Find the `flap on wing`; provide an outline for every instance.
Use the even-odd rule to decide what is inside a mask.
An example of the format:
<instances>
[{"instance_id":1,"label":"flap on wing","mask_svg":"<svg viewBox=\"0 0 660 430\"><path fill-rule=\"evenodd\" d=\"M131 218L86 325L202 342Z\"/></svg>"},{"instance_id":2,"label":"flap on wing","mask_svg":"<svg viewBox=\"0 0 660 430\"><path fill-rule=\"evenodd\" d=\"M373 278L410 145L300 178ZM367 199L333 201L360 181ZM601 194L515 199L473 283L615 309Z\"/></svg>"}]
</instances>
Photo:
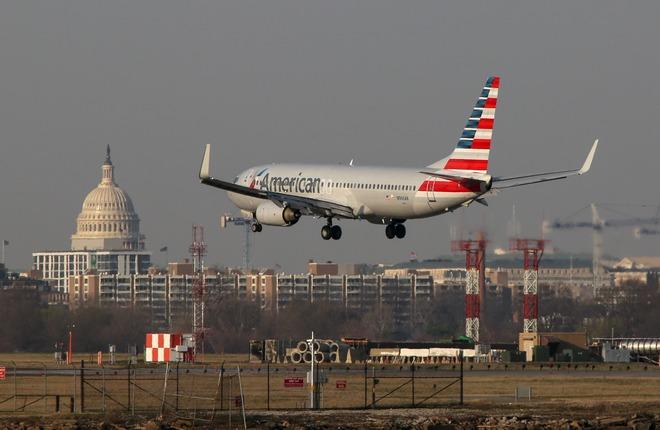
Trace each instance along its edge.
<instances>
[{"instance_id":1,"label":"flap on wing","mask_svg":"<svg viewBox=\"0 0 660 430\"><path fill-rule=\"evenodd\" d=\"M355 216L351 207L330 201L299 196L268 192L268 198L280 206L288 206L300 210L303 214L310 215L314 215L324 217L331 217L333 216L345 218L354 218Z\"/></svg>"}]
</instances>

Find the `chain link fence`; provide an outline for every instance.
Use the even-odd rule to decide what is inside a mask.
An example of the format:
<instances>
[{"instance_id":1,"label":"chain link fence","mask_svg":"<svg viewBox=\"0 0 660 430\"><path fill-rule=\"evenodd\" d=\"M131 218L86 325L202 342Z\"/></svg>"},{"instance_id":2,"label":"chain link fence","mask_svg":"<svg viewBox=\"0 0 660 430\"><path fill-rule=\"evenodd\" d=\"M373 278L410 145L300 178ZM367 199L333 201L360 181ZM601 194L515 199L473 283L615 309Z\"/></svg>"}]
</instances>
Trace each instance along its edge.
<instances>
[{"instance_id":1,"label":"chain link fence","mask_svg":"<svg viewBox=\"0 0 660 430\"><path fill-rule=\"evenodd\" d=\"M446 369L421 365L386 366L361 364L321 364L315 366L314 391L308 379L309 367L303 365L271 364L241 366L172 363L155 365L100 366L82 361L72 366L48 366L42 363L0 363L0 413L37 414L96 412L160 413L210 420L230 416L238 417L246 410L293 410L313 407L321 409L357 409L387 407L435 406L462 403L462 368Z\"/></svg>"}]
</instances>

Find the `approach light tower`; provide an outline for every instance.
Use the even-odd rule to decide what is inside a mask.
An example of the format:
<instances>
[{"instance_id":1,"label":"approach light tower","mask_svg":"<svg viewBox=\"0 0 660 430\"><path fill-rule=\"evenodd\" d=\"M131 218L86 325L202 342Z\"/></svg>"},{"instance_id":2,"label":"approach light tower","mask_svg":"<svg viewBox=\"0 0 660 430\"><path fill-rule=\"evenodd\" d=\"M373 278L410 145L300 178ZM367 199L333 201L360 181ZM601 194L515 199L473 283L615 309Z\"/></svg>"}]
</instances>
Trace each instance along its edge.
<instances>
[{"instance_id":1,"label":"approach light tower","mask_svg":"<svg viewBox=\"0 0 660 430\"><path fill-rule=\"evenodd\" d=\"M538 332L539 303L538 292L538 272L539 266L547 241L539 239L510 239L509 249L513 251L523 251L524 260L523 297L523 316L524 320L523 327L523 332L527 333L532 332Z\"/></svg>"},{"instance_id":2,"label":"approach light tower","mask_svg":"<svg viewBox=\"0 0 660 430\"><path fill-rule=\"evenodd\" d=\"M479 343L481 301L481 297L485 290L485 256L487 240L485 238L485 234L482 233L477 240L456 240L451 243L453 252L464 252L466 257L465 315L465 335L473 339L475 343Z\"/></svg>"},{"instance_id":3,"label":"approach light tower","mask_svg":"<svg viewBox=\"0 0 660 430\"><path fill-rule=\"evenodd\" d=\"M204 317L206 289L204 270L204 257L206 254L206 245L204 241L204 230L203 226L197 225L193 225L192 230L192 242L189 248L190 253L192 257L194 271L193 292L193 332L195 341L194 350L194 360L203 357L204 351L204 340L206 329L204 326Z\"/></svg>"}]
</instances>

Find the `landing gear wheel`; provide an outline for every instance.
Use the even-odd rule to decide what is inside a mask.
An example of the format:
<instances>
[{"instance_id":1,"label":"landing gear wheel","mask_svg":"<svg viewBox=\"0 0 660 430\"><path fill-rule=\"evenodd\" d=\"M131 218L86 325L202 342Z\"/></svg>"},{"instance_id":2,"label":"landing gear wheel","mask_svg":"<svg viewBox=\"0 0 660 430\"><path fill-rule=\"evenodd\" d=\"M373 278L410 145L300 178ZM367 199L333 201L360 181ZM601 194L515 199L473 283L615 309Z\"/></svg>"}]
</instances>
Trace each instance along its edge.
<instances>
[{"instance_id":1,"label":"landing gear wheel","mask_svg":"<svg viewBox=\"0 0 660 430\"><path fill-rule=\"evenodd\" d=\"M333 237L332 230L332 226L326 225L322 227L321 231L321 235L324 240L328 240L332 238Z\"/></svg>"},{"instance_id":2,"label":"landing gear wheel","mask_svg":"<svg viewBox=\"0 0 660 430\"><path fill-rule=\"evenodd\" d=\"M385 232L386 236L388 239L392 239L394 238L396 234L395 232L395 228L393 224L388 224L386 227Z\"/></svg>"},{"instance_id":3,"label":"landing gear wheel","mask_svg":"<svg viewBox=\"0 0 660 430\"><path fill-rule=\"evenodd\" d=\"M395 234L398 239L401 239L405 237L406 233L406 229L404 225L402 224L396 224L394 227Z\"/></svg>"},{"instance_id":4,"label":"landing gear wheel","mask_svg":"<svg viewBox=\"0 0 660 430\"><path fill-rule=\"evenodd\" d=\"M261 232L263 228L261 224L259 223L253 223L251 226L251 231L256 233L257 232Z\"/></svg>"},{"instance_id":5,"label":"landing gear wheel","mask_svg":"<svg viewBox=\"0 0 660 430\"><path fill-rule=\"evenodd\" d=\"M342 230L340 226L339 225L335 225L331 227L331 233L332 239L337 240L338 240L341 238L342 234Z\"/></svg>"}]
</instances>

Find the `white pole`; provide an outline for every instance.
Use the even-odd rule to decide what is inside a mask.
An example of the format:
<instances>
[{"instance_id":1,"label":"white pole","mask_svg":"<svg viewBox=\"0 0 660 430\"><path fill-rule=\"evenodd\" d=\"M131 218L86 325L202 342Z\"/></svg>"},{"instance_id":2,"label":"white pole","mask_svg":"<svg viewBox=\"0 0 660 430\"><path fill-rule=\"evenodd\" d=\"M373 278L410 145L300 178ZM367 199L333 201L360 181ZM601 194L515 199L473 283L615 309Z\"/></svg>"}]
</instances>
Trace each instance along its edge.
<instances>
[{"instance_id":1,"label":"white pole","mask_svg":"<svg viewBox=\"0 0 660 430\"><path fill-rule=\"evenodd\" d=\"M239 366L237 366L237 370L239 386L240 391L241 405L242 415L243 419L244 429L247 429L245 411L244 398L242 385L241 378L241 374L240 376L241 371Z\"/></svg>"},{"instance_id":2,"label":"white pole","mask_svg":"<svg viewBox=\"0 0 660 430\"><path fill-rule=\"evenodd\" d=\"M311 361L310 384L311 385L310 392L310 409L315 409L315 396L314 373L314 364L315 360L314 341L314 333L312 330L312 333L310 345L310 349L312 357Z\"/></svg>"}]
</instances>

